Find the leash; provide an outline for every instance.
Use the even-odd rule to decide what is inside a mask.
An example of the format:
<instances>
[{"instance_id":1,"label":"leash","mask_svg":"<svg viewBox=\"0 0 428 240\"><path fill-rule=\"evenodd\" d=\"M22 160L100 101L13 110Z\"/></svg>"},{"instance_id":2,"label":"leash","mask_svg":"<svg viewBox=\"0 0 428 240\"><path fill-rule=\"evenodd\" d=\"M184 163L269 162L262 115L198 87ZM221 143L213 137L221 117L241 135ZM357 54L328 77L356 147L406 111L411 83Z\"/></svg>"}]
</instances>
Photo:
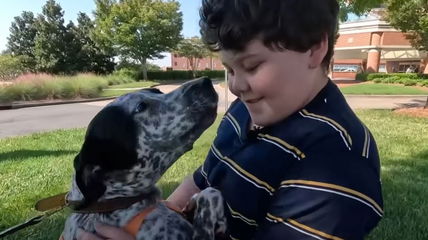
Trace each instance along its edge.
<instances>
[{"instance_id":1,"label":"leash","mask_svg":"<svg viewBox=\"0 0 428 240\"><path fill-rule=\"evenodd\" d=\"M41 222L45 219L67 207L72 209L73 212L78 213L104 213L127 208L133 204L146 198L152 193L146 193L133 197L120 197L99 202L94 203L81 209L76 209L81 205L82 201L67 201L67 192L48 197L38 201L35 206L35 209L40 212L43 212L43 214L34 217L22 223L9 228L1 232L0 233L0 239L6 236L33 225L37 224Z\"/></svg>"},{"instance_id":2,"label":"leash","mask_svg":"<svg viewBox=\"0 0 428 240\"><path fill-rule=\"evenodd\" d=\"M82 201L68 201L67 196L68 192L64 192L38 201L35 206L35 209L44 213L26 221L26 222L16 225L0 232L0 238L10 235L18 231L41 222L45 219L67 207L72 209L76 213L103 213L126 208L135 203L148 196L148 193L143 194L133 197L120 197L102 202L98 202L90 205L82 209L76 210L75 207L80 205ZM153 206L133 217L134 218L123 228L128 232L136 236L137 233L140 226L144 221L147 215L151 213L156 208ZM167 201L162 201L167 207L185 217L182 211L178 207Z\"/></svg>"},{"instance_id":3,"label":"leash","mask_svg":"<svg viewBox=\"0 0 428 240\"><path fill-rule=\"evenodd\" d=\"M32 218L28 220L23 223L16 225L5 230L1 232L0 233L0 238L10 235L18 231L30 226L35 225L41 222L45 219L58 212L64 209L64 207L53 210L49 211L48 211L42 214Z\"/></svg>"}]
</instances>

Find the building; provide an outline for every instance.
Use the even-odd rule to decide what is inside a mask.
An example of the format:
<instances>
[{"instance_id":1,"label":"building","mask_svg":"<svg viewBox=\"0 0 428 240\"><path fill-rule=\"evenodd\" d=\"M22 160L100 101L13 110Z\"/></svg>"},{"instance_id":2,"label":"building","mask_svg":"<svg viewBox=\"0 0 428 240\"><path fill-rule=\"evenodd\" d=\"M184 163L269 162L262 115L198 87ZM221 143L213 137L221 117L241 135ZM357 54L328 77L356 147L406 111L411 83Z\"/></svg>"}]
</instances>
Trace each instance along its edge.
<instances>
[{"instance_id":1,"label":"building","mask_svg":"<svg viewBox=\"0 0 428 240\"><path fill-rule=\"evenodd\" d=\"M400 31L395 29L382 19L384 13L384 9L374 9L367 18L350 22L340 23L339 30L339 37L336 42L334 55L332 59L331 70L331 77L334 79L355 79L357 72L376 72L393 73L410 71L428 73L428 57L427 52L414 49L406 38L405 34ZM198 66L198 70L206 70L210 69L217 70L224 70L220 60L216 58L205 58L200 60ZM189 70L191 69L187 59L171 53L171 65L173 70Z\"/></svg>"},{"instance_id":2,"label":"building","mask_svg":"<svg viewBox=\"0 0 428 240\"><path fill-rule=\"evenodd\" d=\"M405 34L395 29L382 19L384 13L384 9L374 9L366 19L343 23L339 26L339 37L335 46L335 53L332 60L332 78L337 79L355 79L356 72L376 72L393 73L411 71L428 73L428 59L427 52L414 49L406 38Z\"/></svg>"},{"instance_id":3,"label":"building","mask_svg":"<svg viewBox=\"0 0 428 240\"><path fill-rule=\"evenodd\" d=\"M218 58L214 57L209 57L207 58L203 58L198 60L197 66L197 70L224 70L222 63ZM173 70L191 70L191 66L189 61L187 58L179 56L176 54L171 54L171 66Z\"/></svg>"}]
</instances>

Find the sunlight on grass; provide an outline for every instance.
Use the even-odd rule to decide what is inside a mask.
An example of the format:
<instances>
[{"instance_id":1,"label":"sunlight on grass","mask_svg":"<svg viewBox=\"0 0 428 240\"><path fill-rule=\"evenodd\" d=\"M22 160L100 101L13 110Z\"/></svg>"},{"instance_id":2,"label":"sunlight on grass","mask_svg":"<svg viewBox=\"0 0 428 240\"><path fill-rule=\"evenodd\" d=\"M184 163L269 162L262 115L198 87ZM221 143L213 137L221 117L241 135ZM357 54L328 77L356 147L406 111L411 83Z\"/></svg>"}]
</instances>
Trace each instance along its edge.
<instances>
[{"instance_id":1,"label":"sunlight on grass","mask_svg":"<svg viewBox=\"0 0 428 240\"><path fill-rule=\"evenodd\" d=\"M339 88L343 94L366 95L428 95L428 90L424 90L413 87L395 85L387 84L379 84L363 83L365 84L360 84L349 86Z\"/></svg>"},{"instance_id":2,"label":"sunlight on grass","mask_svg":"<svg viewBox=\"0 0 428 240\"><path fill-rule=\"evenodd\" d=\"M428 119L399 116L387 111L364 110L356 112L371 130L377 141L381 159L385 212L385 217L368 239L373 240L385 239L392 240L401 240L428 239L428 229L426 225L426 216L428 216L428 144ZM38 214L31 208L38 199L68 190L71 178L73 157L78 152L83 141L84 129L64 130L22 137L4 139L0 140L0 209L0 230L23 221ZM169 169L159 183L164 193L164 197L168 196L184 177L192 173L203 161L216 132L219 120L195 143L193 150L187 153L179 159L173 167ZM36 226L31 227L5 239L46 239L57 240L68 212L63 212Z\"/></svg>"},{"instance_id":3,"label":"sunlight on grass","mask_svg":"<svg viewBox=\"0 0 428 240\"><path fill-rule=\"evenodd\" d=\"M113 85L108 87L109 89L126 88L148 88L158 84L160 83L156 81L138 81L136 82L127 83L123 84Z\"/></svg>"}]
</instances>

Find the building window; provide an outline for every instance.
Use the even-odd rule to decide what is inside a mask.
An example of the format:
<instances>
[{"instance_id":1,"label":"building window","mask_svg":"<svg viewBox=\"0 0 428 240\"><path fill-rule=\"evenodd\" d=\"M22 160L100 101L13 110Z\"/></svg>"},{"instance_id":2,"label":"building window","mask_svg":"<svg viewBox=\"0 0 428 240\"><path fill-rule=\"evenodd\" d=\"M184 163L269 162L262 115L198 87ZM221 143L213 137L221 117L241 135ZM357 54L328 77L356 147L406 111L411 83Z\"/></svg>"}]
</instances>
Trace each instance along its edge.
<instances>
[{"instance_id":1,"label":"building window","mask_svg":"<svg viewBox=\"0 0 428 240\"><path fill-rule=\"evenodd\" d=\"M174 54L174 57L177 58L179 56L176 54Z\"/></svg>"},{"instance_id":2,"label":"building window","mask_svg":"<svg viewBox=\"0 0 428 240\"><path fill-rule=\"evenodd\" d=\"M335 64L333 67L333 72L360 72L360 65L354 64Z\"/></svg>"},{"instance_id":3,"label":"building window","mask_svg":"<svg viewBox=\"0 0 428 240\"><path fill-rule=\"evenodd\" d=\"M417 73L419 70L419 63L399 63L399 67L398 72L401 73Z\"/></svg>"},{"instance_id":4,"label":"building window","mask_svg":"<svg viewBox=\"0 0 428 240\"><path fill-rule=\"evenodd\" d=\"M378 72L381 73L387 73L386 65L385 64L381 64L380 66L379 64L379 68Z\"/></svg>"},{"instance_id":5,"label":"building window","mask_svg":"<svg viewBox=\"0 0 428 240\"><path fill-rule=\"evenodd\" d=\"M179 65L178 64L175 60L174 65L175 66Z\"/></svg>"}]
</instances>

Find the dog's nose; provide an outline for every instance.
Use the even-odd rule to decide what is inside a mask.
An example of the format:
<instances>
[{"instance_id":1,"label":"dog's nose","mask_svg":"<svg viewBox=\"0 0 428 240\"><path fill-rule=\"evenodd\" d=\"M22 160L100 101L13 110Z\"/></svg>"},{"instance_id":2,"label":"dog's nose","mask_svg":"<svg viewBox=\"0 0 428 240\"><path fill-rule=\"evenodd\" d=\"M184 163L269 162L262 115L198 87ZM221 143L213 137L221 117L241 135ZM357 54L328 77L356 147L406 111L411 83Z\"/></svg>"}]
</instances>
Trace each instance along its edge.
<instances>
[{"instance_id":1,"label":"dog's nose","mask_svg":"<svg viewBox=\"0 0 428 240\"><path fill-rule=\"evenodd\" d=\"M208 100L213 102L217 102L218 101L218 97L211 80L207 77L203 77L194 81L194 85L191 87L193 91L196 94L192 94L193 96L198 95Z\"/></svg>"}]
</instances>

